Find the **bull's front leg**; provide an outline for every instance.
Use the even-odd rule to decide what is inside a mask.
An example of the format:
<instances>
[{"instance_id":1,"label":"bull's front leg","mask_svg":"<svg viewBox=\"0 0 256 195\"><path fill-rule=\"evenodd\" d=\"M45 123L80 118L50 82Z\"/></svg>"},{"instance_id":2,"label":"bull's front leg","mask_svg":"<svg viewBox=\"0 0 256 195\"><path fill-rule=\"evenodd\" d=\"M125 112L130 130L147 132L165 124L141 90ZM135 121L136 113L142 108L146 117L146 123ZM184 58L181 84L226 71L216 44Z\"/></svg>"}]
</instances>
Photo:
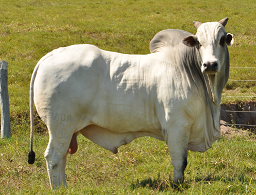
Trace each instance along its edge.
<instances>
[{"instance_id":1,"label":"bull's front leg","mask_svg":"<svg viewBox=\"0 0 256 195\"><path fill-rule=\"evenodd\" d=\"M188 148L189 134L189 133L186 128L181 128L177 129L176 127L175 131L169 132L167 138L166 143L167 141L170 157L171 155L171 160L174 170L174 182L175 184L179 184L184 182L184 171L187 165Z\"/></svg>"},{"instance_id":2,"label":"bull's front leg","mask_svg":"<svg viewBox=\"0 0 256 195\"><path fill-rule=\"evenodd\" d=\"M174 154L173 151L171 155L172 163L172 164L174 168L174 183L176 184L180 184L184 182L184 172L187 165L187 156L188 152L184 150L183 152L182 150L180 154Z\"/></svg>"}]
</instances>

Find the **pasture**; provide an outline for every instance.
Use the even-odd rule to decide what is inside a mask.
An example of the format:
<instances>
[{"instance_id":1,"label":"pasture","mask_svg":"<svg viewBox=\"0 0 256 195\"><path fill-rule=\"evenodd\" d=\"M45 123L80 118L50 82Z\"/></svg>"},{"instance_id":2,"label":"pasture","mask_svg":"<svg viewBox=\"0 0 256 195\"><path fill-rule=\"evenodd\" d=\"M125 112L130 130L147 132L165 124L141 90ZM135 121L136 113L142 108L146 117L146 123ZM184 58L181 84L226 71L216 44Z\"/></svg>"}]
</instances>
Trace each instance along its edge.
<instances>
[{"instance_id":1,"label":"pasture","mask_svg":"<svg viewBox=\"0 0 256 195\"><path fill-rule=\"evenodd\" d=\"M39 118L35 121L34 150L36 154L36 161L34 165L27 165L27 154L29 150L29 85L32 72L39 59L52 50L64 46L87 43L95 45L102 49L123 53L144 54L149 53L149 42L156 33L164 29L181 29L193 33L197 32L192 23L195 19L201 22L218 21L223 18L230 17L225 30L235 35L235 42L233 46L229 47L231 67L251 67L249 68L234 68L230 70L230 80L224 90L223 99L224 103L255 100L256 92L256 83L251 81L236 82L231 80L255 80L256 60L256 21L256 2L251 0L235 0L231 2L226 2L218 0L207 1L195 0L177 0L171 1L135 0L89 1L76 0L72 1L62 0L51 1L19 0L0 0L1 13L0 18L0 59L9 62L9 88L12 137L7 140L0 140L0 194L51 194L45 162L43 154L48 142L48 133ZM173 168L166 143L150 138L140 138L127 145L120 148L119 153L115 155L94 144L82 136L78 136L79 148L77 154L69 155L66 171L69 189L62 188L54 192L58 194L188 194L256 194L256 166L255 135L247 135L229 139L222 137L214 143L213 148L204 153L189 152L188 161L188 166L185 172L185 183L180 185L178 189L173 189L170 184L173 177ZM234 97L236 96L250 96L248 97Z\"/></svg>"}]
</instances>

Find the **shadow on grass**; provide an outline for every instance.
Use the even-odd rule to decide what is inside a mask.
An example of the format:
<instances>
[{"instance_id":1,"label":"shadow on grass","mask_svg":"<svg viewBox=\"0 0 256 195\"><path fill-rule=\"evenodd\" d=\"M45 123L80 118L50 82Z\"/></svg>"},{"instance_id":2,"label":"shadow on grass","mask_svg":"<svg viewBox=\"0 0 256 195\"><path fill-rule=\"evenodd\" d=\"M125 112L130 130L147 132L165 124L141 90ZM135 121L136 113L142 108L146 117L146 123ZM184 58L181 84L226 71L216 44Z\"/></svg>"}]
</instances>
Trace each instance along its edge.
<instances>
[{"instance_id":1,"label":"shadow on grass","mask_svg":"<svg viewBox=\"0 0 256 195\"><path fill-rule=\"evenodd\" d=\"M256 180L251 178L252 177L249 177L242 173L243 174L238 175L235 177L215 176L211 174L204 176L196 176L194 179L195 182L207 182L222 181L226 183L229 182L227 183L238 181L243 183L246 182L251 182L255 183L256 181ZM192 182L192 180L191 180L187 182Z\"/></svg>"},{"instance_id":2,"label":"shadow on grass","mask_svg":"<svg viewBox=\"0 0 256 195\"><path fill-rule=\"evenodd\" d=\"M132 190L140 188L146 188L159 191L181 191L185 190L189 188L189 186L186 182L182 184L178 185L174 184L172 180L168 179L168 180L161 179L159 175L157 179L147 178L149 179L139 180L137 178L137 181L132 183L131 186L131 188Z\"/></svg>"},{"instance_id":3,"label":"shadow on grass","mask_svg":"<svg viewBox=\"0 0 256 195\"><path fill-rule=\"evenodd\" d=\"M190 188L192 183L197 182L195 183L208 182L212 182L221 181L225 183L228 183L238 181L243 183L246 182L252 183L256 183L256 179L248 178L246 175L242 174L240 176L236 177L228 177L214 176L210 174L211 175L201 176L197 176L192 180L185 181L183 184L178 185L174 184L172 180L170 179L167 180L161 179L159 175L158 178L154 179L155 178L150 178L141 180L137 180L131 184L131 188L132 190L142 188L146 188L159 191L161 192L168 191L176 192L180 191L184 191Z\"/></svg>"}]
</instances>

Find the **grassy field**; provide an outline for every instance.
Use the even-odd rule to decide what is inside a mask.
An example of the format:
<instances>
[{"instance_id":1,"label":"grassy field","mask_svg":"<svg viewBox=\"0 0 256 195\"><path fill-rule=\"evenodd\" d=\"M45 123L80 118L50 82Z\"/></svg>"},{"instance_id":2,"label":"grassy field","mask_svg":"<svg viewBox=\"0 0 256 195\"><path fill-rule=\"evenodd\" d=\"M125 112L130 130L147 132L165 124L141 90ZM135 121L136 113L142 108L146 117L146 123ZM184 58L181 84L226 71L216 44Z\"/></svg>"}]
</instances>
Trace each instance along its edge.
<instances>
[{"instance_id":1,"label":"grassy field","mask_svg":"<svg viewBox=\"0 0 256 195\"><path fill-rule=\"evenodd\" d=\"M45 163L43 156L44 151L48 141L48 137L47 133L35 134L35 144L36 160L34 165L28 165L27 161L28 143L26 130L29 128L29 124L24 122L10 139L1 141L0 164L0 194L256 194L256 169L255 165L256 155L255 138L246 136L233 138L229 140L225 138L220 138L213 146L213 148L204 153L193 152L189 152L188 160L188 164L185 175L185 183L177 189L172 189L171 184L173 177L173 172L167 146L165 143L152 138L141 138L134 141L128 145L120 148L119 153L115 155L108 151L94 144L81 136L78 137L79 149L77 153L73 155L69 155L66 169L67 181L70 188L66 189L62 188L53 192L50 189Z\"/></svg>"},{"instance_id":2,"label":"grassy field","mask_svg":"<svg viewBox=\"0 0 256 195\"><path fill-rule=\"evenodd\" d=\"M84 43L93 44L103 49L122 53L145 54L149 53L149 42L156 33L164 29L181 29L195 34L196 30L192 23L195 19L202 22L217 21L226 17L230 18L225 30L235 35L235 44L229 48L230 54L231 67L251 67L249 68L231 68L230 79L237 80L255 80L256 60L256 11L256 2L252 0L236 0L227 2L219 0L206 1L198 0L157 0L115 0L109 1L85 0L76 0L72 1L60 0L51 1L47 0L0 0L0 59L9 62L9 88L11 115L12 138L8 140L0 140L0 194L51 194L43 154L48 142L48 136L43 125L39 122L36 126L35 142L36 162L33 166L27 165L27 154L29 145L29 84L31 75L38 60L47 53L58 47ZM69 156L67 168L68 190L62 189L56 191L60 194L163 194L171 193L190 194L235 194L256 193L255 143L252 137L245 137L229 140L222 138L214 144L213 148L203 154L191 152L189 156L189 163L186 173L186 182L177 190L172 189L169 184L173 176L171 163L166 144L151 138L143 138L136 140L127 146L121 148L116 156L83 138L79 137L80 149L75 155ZM230 80L224 90L223 102L256 100L256 82L246 81L239 82ZM251 96L245 98L235 96Z\"/></svg>"}]
</instances>

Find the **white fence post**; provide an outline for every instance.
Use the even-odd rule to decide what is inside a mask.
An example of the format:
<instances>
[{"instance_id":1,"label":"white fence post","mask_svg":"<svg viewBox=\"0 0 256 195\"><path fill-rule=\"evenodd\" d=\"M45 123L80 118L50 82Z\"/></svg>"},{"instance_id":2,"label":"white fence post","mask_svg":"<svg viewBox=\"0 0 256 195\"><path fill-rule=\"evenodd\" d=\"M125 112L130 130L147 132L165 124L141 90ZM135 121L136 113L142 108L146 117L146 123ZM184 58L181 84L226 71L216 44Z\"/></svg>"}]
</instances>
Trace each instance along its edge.
<instances>
[{"instance_id":1,"label":"white fence post","mask_svg":"<svg viewBox=\"0 0 256 195\"><path fill-rule=\"evenodd\" d=\"M8 138L11 136L10 123L10 112L9 103L8 84L8 63L4 61L3 61L1 62L0 63L0 93L1 111L1 138Z\"/></svg>"}]
</instances>

